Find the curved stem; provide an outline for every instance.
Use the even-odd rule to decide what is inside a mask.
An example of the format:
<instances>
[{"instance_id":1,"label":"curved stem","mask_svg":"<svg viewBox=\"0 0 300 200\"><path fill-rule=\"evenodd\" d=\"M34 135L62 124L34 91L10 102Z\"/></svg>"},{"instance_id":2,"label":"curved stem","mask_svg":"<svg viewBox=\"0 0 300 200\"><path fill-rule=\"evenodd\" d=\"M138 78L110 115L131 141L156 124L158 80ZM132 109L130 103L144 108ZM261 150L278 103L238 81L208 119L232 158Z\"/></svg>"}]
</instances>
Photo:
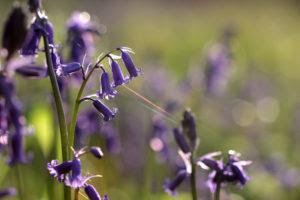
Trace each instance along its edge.
<instances>
[{"instance_id":1,"label":"curved stem","mask_svg":"<svg viewBox=\"0 0 300 200\"><path fill-rule=\"evenodd\" d=\"M222 183L218 182L216 188L216 190L214 196L214 200L220 200L220 194L221 188L221 184Z\"/></svg>"},{"instance_id":2,"label":"curved stem","mask_svg":"<svg viewBox=\"0 0 300 200\"><path fill-rule=\"evenodd\" d=\"M73 110L71 121L69 125L69 143L71 147L74 147L75 133L75 129L76 125L77 117L79 110L80 102L82 95L87 83L91 77L95 69L98 68L100 63L111 53L117 50L113 50L106 54L101 58L100 58L94 66L88 73L83 81L77 94L77 96L75 100L74 106L72 110Z\"/></svg>"},{"instance_id":3,"label":"curved stem","mask_svg":"<svg viewBox=\"0 0 300 200\"><path fill-rule=\"evenodd\" d=\"M43 36L45 52L46 60L48 68L48 71L52 87L55 102L56 106L59 125L60 128L61 142L62 153L63 161L67 161L68 157L68 152L69 148L68 139L67 127L64 113L62 100L57 81L56 74L55 74L52 61L51 56L48 39L46 36ZM65 200L69 200L71 199L71 195L70 190L68 187L64 186L64 198Z\"/></svg>"},{"instance_id":4,"label":"curved stem","mask_svg":"<svg viewBox=\"0 0 300 200\"><path fill-rule=\"evenodd\" d=\"M82 83L80 88L77 94L77 96L75 100L75 105L74 103L72 118L69 127L69 143L72 148L74 145L75 128L77 119L78 112L79 110L80 100L85 87L93 72L96 68L97 67L93 67L86 77Z\"/></svg>"},{"instance_id":5,"label":"curved stem","mask_svg":"<svg viewBox=\"0 0 300 200\"><path fill-rule=\"evenodd\" d=\"M192 198L193 200L197 200L197 195L196 180L196 167L194 161L194 154L193 152L190 158L190 160L192 168L191 176L190 180L191 192Z\"/></svg>"}]
</instances>

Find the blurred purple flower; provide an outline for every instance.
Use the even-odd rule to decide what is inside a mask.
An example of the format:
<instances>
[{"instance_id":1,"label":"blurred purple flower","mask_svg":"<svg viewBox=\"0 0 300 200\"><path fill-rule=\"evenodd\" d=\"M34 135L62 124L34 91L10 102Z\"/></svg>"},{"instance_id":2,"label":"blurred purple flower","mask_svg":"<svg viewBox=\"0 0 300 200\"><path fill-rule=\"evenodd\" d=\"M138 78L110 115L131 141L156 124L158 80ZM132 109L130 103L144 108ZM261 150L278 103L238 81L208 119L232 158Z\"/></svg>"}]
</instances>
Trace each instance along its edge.
<instances>
[{"instance_id":1,"label":"blurred purple flower","mask_svg":"<svg viewBox=\"0 0 300 200\"><path fill-rule=\"evenodd\" d=\"M90 148L90 150L91 154L95 156L96 158L101 159L103 156L104 155L100 147L98 147L94 146Z\"/></svg>"},{"instance_id":2,"label":"blurred purple flower","mask_svg":"<svg viewBox=\"0 0 300 200\"><path fill-rule=\"evenodd\" d=\"M181 122L182 127L184 132L188 138L190 143L190 145L192 148L193 149L196 147L197 141L196 124L194 116L191 111L190 109L186 109L183 114L183 120Z\"/></svg>"},{"instance_id":3,"label":"blurred purple flower","mask_svg":"<svg viewBox=\"0 0 300 200\"><path fill-rule=\"evenodd\" d=\"M1 189L0 192L0 198L2 198L10 196L14 196L18 193L17 192L15 188L8 188L4 189Z\"/></svg>"},{"instance_id":4,"label":"blurred purple flower","mask_svg":"<svg viewBox=\"0 0 300 200\"><path fill-rule=\"evenodd\" d=\"M13 134L11 138L11 153L9 163L10 165L14 165L20 163L27 163L28 161L28 159L25 152L24 151L24 134L22 134L18 132L17 132Z\"/></svg>"},{"instance_id":5,"label":"blurred purple flower","mask_svg":"<svg viewBox=\"0 0 300 200\"><path fill-rule=\"evenodd\" d=\"M15 71L16 73L28 78L43 78L48 76L48 73L47 68L46 68L42 66L32 65L27 65L29 66L24 66L18 67Z\"/></svg>"},{"instance_id":6,"label":"blurred purple flower","mask_svg":"<svg viewBox=\"0 0 300 200\"><path fill-rule=\"evenodd\" d=\"M27 19L26 14L22 8L19 4L16 4L12 9L8 17L5 22L3 30L2 41L2 47L7 50L6 60L10 60L10 59L14 54L15 52L21 48L26 36L27 30Z\"/></svg>"},{"instance_id":7,"label":"blurred purple flower","mask_svg":"<svg viewBox=\"0 0 300 200\"><path fill-rule=\"evenodd\" d=\"M109 199L107 195L104 195L103 200L109 200Z\"/></svg>"},{"instance_id":8,"label":"blurred purple flower","mask_svg":"<svg viewBox=\"0 0 300 200\"><path fill-rule=\"evenodd\" d=\"M117 129L110 123L103 123L100 116L99 115L96 111L92 110L88 110L84 112L78 117L78 119L76 125L76 131L75 146L78 148L85 146L85 139L92 134L94 134L97 136L103 137L105 141L106 149L111 153L119 153L121 146L120 148L120 143Z\"/></svg>"},{"instance_id":9,"label":"blurred purple flower","mask_svg":"<svg viewBox=\"0 0 300 200\"><path fill-rule=\"evenodd\" d=\"M251 161L244 161L239 159L240 155L240 154L235 152L235 151L230 150L229 153L229 157L227 162L225 163L224 164L222 160L217 160L213 157L218 156L222 153L218 152L210 153L205 155L201 157L197 164L203 168L212 170L212 171L209 175L207 182L207 186L210 188L211 192L215 192L218 184L222 184L227 182L234 183L238 183L241 185L245 185L249 178L246 173L243 167L251 164Z\"/></svg>"},{"instance_id":10,"label":"blurred purple flower","mask_svg":"<svg viewBox=\"0 0 300 200\"><path fill-rule=\"evenodd\" d=\"M186 171L187 170L180 170L177 174L174 180L172 181L167 181L164 186L165 192L166 192L171 195L175 195L176 193L176 191L175 191L178 186L180 186L181 183L187 178L188 174Z\"/></svg>"},{"instance_id":11,"label":"blurred purple flower","mask_svg":"<svg viewBox=\"0 0 300 200\"><path fill-rule=\"evenodd\" d=\"M20 163L25 163L27 160L24 150L24 137L26 133L26 129L24 116L22 114L21 104L16 97L14 93L15 92L14 87L14 85L11 78L7 77L2 74L0 74L0 96L4 97L5 102L5 106L2 108L7 109L7 116L9 120L8 124L12 126L14 130L14 134L9 137L7 137L11 140L8 142L10 150L10 156L9 163L12 165Z\"/></svg>"},{"instance_id":12,"label":"blurred purple flower","mask_svg":"<svg viewBox=\"0 0 300 200\"><path fill-rule=\"evenodd\" d=\"M28 0L29 11L32 13L34 13L38 11L38 10L41 6L41 0Z\"/></svg>"},{"instance_id":13,"label":"blurred purple flower","mask_svg":"<svg viewBox=\"0 0 300 200\"><path fill-rule=\"evenodd\" d=\"M191 151L189 146L181 130L177 128L174 128L173 131L175 139L176 142L180 149L185 153L189 153Z\"/></svg>"},{"instance_id":14,"label":"blurred purple flower","mask_svg":"<svg viewBox=\"0 0 300 200\"><path fill-rule=\"evenodd\" d=\"M94 41L93 37L95 34L99 34L98 28L95 24L90 21L90 17L88 13L84 12L74 12L71 16L67 23L68 35L68 43L70 47L70 61L73 62L82 62L84 57L85 57L87 63L89 63L92 56L93 56L94 50Z\"/></svg>"},{"instance_id":15,"label":"blurred purple flower","mask_svg":"<svg viewBox=\"0 0 300 200\"><path fill-rule=\"evenodd\" d=\"M210 48L206 59L205 82L207 92L214 95L218 95L222 93L226 88L230 75L230 70L232 63L232 57L231 53L230 44L235 34L232 27L226 27L221 36L218 43L217 43Z\"/></svg>"}]
</instances>

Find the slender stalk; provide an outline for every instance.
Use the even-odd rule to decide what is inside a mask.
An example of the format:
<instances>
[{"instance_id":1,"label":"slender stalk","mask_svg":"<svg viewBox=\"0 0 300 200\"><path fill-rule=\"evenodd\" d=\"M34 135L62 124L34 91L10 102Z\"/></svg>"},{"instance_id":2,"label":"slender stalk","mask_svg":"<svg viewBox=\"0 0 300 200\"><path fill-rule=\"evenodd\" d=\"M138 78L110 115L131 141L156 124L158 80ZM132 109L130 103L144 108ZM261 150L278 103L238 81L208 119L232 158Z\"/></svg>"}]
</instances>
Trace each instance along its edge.
<instances>
[{"instance_id":1,"label":"slender stalk","mask_svg":"<svg viewBox=\"0 0 300 200\"><path fill-rule=\"evenodd\" d=\"M197 200L197 195L196 180L196 168L194 160L194 154L193 152L190 158L190 160L192 168L191 176L190 180L191 192L192 198L193 200Z\"/></svg>"},{"instance_id":2,"label":"slender stalk","mask_svg":"<svg viewBox=\"0 0 300 200\"><path fill-rule=\"evenodd\" d=\"M220 194L221 188L221 184L222 183L218 182L216 188L216 190L214 196L214 200L220 200Z\"/></svg>"},{"instance_id":3,"label":"slender stalk","mask_svg":"<svg viewBox=\"0 0 300 200\"><path fill-rule=\"evenodd\" d=\"M75 189L74 194L74 200L79 200L79 189L77 189L79 188Z\"/></svg>"},{"instance_id":4,"label":"slender stalk","mask_svg":"<svg viewBox=\"0 0 300 200\"><path fill-rule=\"evenodd\" d=\"M71 121L69 127L69 143L72 148L74 145L75 128L80 104L80 100L85 87L93 72L96 68L97 67L93 67L86 77L82 83L80 88L77 94L77 95L73 109L73 112Z\"/></svg>"},{"instance_id":5,"label":"slender stalk","mask_svg":"<svg viewBox=\"0 0 300 200\"><path fill-rule=\"evenodd\" d=\"M17 176L18 188L18 196L20 200L26 199L24 197L23 186L23 182L22 180L20 166L18 165L15 167Z\"/></svg>"},{"instance_id":6,"label":"slender stalk","mask_svg":"<svg viewBox=\"0 0 300 200\"><path fill-rule=\"evenodd\" d=\"M54 98L54 99L56 106L59 125L60 129L61 139L61 144L63 161L67 161L68 159L68 150L69 152L68 137L67 128L64 111L63 108L63 104L62 100L57 81L56 75L54 71L49 44L48 39L44 34L43 38L45 51L46 60L48 68L48 71L52 87ZM71 195L70 190L68 187L64 186L64 198L65 200L69 200L71 199Z\"/></svg>"}]
</instances>

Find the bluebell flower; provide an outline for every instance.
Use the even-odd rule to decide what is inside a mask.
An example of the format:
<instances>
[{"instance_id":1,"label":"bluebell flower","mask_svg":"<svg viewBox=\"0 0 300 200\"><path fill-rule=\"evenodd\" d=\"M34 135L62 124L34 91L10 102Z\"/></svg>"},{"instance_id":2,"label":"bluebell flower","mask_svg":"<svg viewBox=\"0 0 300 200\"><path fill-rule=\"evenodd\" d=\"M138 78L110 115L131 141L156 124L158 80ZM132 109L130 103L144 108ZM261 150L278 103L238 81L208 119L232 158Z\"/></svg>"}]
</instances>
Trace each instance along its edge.
<instances>
[{"instance_id":1,"label":"bluebell flower","mask_svg":"<svg viewBox=\"0 0 300 200\"><path fill-rule=\"evenodd\" d=\"M183 120L181 122L181 126L182 124L183 131L187 137L188 137L191 148L194 149L196 146L198 142L197 140L196 125L195 119L193 114L192 113L190 109L186 109L183 114Z\"/></svg>"},{"instance_id":2,"label":"bluebell flower","mask_svg":"<svg viewBox=\"0 0 300 200\"><path fill-rule=\"evenodd\" d=\"M79 188L83 187L85 183L87 180L87 178L82 176L81 171L81 160L79 158L75 157L72 162L71 167L71 171L69 175L67 176L66 177L65 184L73 188Z\"/></svg>"},{"instance_id":3,"label":"bluebell flower","mask_svg":"<svg viewBox=\"0 0 300 200\"><path fill-rule=\"evenodd\" d=\"M10 60L10 59L14 54L15 52L21 48L26 36L27 30L27 19L26 14L22 8L19 4L16 4L12 9L8 17L5 22L3 30L2 41L2 47L7 50L6 60Z\"/></svg>"},{"instance_id":4,"label":"bluebell flower","mask_svg":"<svg viewBox=\"0 0 300 200\"><path fill-rule=\"evenodd\" d=\"M14 196L18 193L17 192L15 188L4 188L6 189L1 189L0 192L0 198L2 198L10 196Z\"/></svg>"},{"instance_id":5,"label":"bluebell flower","mask_svg":"<svg viewBox=\"0 0 300 200\"><path fill-rule=\"evenodd\" d=\"M82 68L81 64L76 62L71 62L73 63L62 64L59 66L56 72L58 76L64 76L71 75L73 73L80 71Z\"/></svg>"},{"instance_id":6,"label":"bluebell flower","mask_svg":"<svg viewBox=\"0 0 300 200\"><path fill-rule=\"evenodd\" d=\"M128 72L129 72L130 78L133 78L139 76L141 74L141 70L137 68L136 67L133 62L132 59L129 54L125 49L120 48L121 52L121 56L125 66Z\"/></svg>"},{"instance_id":7,"label":"bluebell flower","mask_svg":"<svg viewBox=\"0 0 300 200\"><path fill-rule=\"evenodd\" d=\"M216 160L215 157L220 155L220 152L216 152L208 154L202 156L197 164L203 168L206 169L210 169L211 171L208 178L207 182L207 186L210 188L211 192L215 192L216 188L218 184L233 183L237 183L244 186L249 179L243 167L251 164L251 161L244 161L239 159L240 155L240 154L235 152L235 151L230 150L229 153L228 161L225 163L223 163L223 160Z\"/></svg>"},{"instance_id":8,"label":"bluebell flower","mask_svg":"<svg viewBox=\"0 0 300 200\"><path fill-rule=\"evenodd\" d=\"M94 146L90 148L90 150L91 154L95 156L96 158L101 159L103 156L104 155L100 147L98 147Z\"/></svg>"},{"instance_id":9,"label":"bluebell flower","mask_svg":"<svg viewBox=\"0 0 300 200\"><path fill-rule=\"evenodd\" d=\"M33 65L29 65L27 66L23 66L19 67L14 71L18 74L28 78L43 78L48 76L48 72L47 68L46 68L42 66Z\"/></svg>"},{"instance_id":10,"label":"bluebell flower","mask_svg":"<svg viewBox=\"0 0 300 200\"><path fill-rule=\"evenodd\" d=\"M173 131L176 142L180 149L185 153L189 153L191 151L189 146L181 130L177 128L174 128Z\"/></svg>"},{"instance_id":11,"label":"bluebell flower","mask_svg":"<svg viewBox=\"0 0 300 200\"><path fill-rule=\"evenodd\" d=\"M117 110L116 108L111 109L104 104L99 100L93 100L93 104L94 106L103 116L104 121L108 121L115 117Z\"/></svg>"},{"instance_id":12,"label":"bluebell flower","mask_svg":"<svg viewBox=\"0 0 300 200\"><path fill-rule=\"evenodd\" d=\"M95 177L99 177L99 175L91 176L83 176L82 173L82 169L80 157L81 156L87 153L86 148L83 148L78 151L74 152L74 156L72 160L66 161L60 164L59 164L57 160L54 160L47 164L47 168L51 176L57 178L57 180L64 183L65 185L75 189L79 189L84 187L87 185L87 181L90 179Z\"/></svg>"},{"instance_id":13,"label":"bluebell flower","mask_svg":"<svg viewBox=\"0 0 300 200\"><path fill-rule=\"evenodd\" d=\"M109 60L111 60L110 64L112 72L114 83L113 82L113 87L118 87L116 86L122 85L126 83L128 83L129 79L127 76L125 78L122 72L121 68L117 62L115 60L111 59Z\"/></svg>"},{"instance_id":14,"label":"bluebell flower","mask_svg":"<svg viewBox=\"0 0 300 200\"><path fill-rule=\"evenodd\" d=\"M114 98L117 92L117 91L112 88L111 85L109 78L109 74L102 68L102 72L100 81L101 83L100 87L102 88L98 91L98 94L99 98L104 99L102 98L109 99Z\"/></svg>"},{"instance_id":15,"label":"bluebell flower","mask_svg":"<svg viewBox=\"0 0 300 200\"><path fill-rule=\"evenodd\" d=\"M67 161L60 164L59 164L57 160L52 160L51 162L47 164L47 168L51 176L58 179L59 181L63 181L65 179L65 175L71 171L72 167L72 161Z\"/></svg>"},{"instance_id":16,"label":"bluebell flower","mask_svg":"<svg viewBox=\"0 0 300 200\"><path fill-rule=\"evenodd\" d=\"M90 200L101 200L101 198L99 194L95 188L91 185L87 184L84 188L86 194Z\"/></svg>"},{"instance_id":17,"label":"bluebell flower","mask_svg":"<svg viewBox=\"0 0 300 200\"><path fill-rule=\"evenodd\" d=\"M186 171L187 170L180 170L177 174L174 180L172 181L167 181L164 186L165 192L166 192L171 195L175 195L176 193L176 188L180 186L183 181L187 178L188 174Z\"/></svg>"}]
</instances>

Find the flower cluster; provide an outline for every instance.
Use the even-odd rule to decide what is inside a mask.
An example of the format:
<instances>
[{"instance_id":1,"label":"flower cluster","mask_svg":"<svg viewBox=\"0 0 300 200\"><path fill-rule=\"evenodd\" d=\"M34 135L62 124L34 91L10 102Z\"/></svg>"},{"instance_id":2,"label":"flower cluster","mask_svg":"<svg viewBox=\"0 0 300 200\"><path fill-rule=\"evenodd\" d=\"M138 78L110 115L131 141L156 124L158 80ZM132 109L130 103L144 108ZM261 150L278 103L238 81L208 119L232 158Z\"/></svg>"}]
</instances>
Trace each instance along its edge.
<instances>
[{"instance_id":1,"label":"flower cluster","mask_svg":"<svg viewBox=\"0 0 300 200\"><path fill-rule=\"evenodd\" d=\"M211 170L211 172L207 181L207 186L210 188L211 192L215 192L218 185L221 185L227 183L237 183L244 186L249 179L243 167L249 165L253 162L249 161L240 160L240 153L238 153L232 150L231 149L228 153L228 158L226 163L223 162L223 159L218 160L214 158L221 155L221 152L215 152L207 154L201 157L197 164L203 168L207 170Z\"/></svg>"},{"instance_id":2,"label":"flower cluster","mask_svg":"<svg viewBox=\"0 0 300 200\"><path fill-rule=\"evenodd\" d=\"M140 75L141 74L141 70L137 68L134 64L130 55L129 54L132 50L126 47L121 47L114 50L121 53L121 58L126 69L127 69L129 76L125 76L122 71L121 67L115 59L120 57L111 53L106 54L106 56L109 60L110 68L112 75L112 82L110 81L110 77L108 73L104 68L104 66L99 66L99 61L96 63L95 68L101 68L102 72L100 78L100 90L96 91L96 95L92 95L82 98L81 101L90 100L97 111L102 114L104 121L108 121L115 117L117 110L116 108L111 109L102 102L103 99L109 100L115 97L117 93L116 89L117 87L128 83L131 79Z\"/></svg>"},{"instance_id":3,"label":"flower cluster","mask_svg":"<svg viewBox=\"0 0 300 200\"><path fill-rule=\"evenodd\" d=\"M53 66L56 71L57 76L66 76L78 71L82 68L81 64L77 62L72 62L63 64L59 55L57 46L54 41L54 33L52 24L48 21L46 16L41 12L34 20L29 29L24 43L20 52L24 56L36 56L39 51L39 46L41 38L44 37L48 42L51 49L51 58ZM48 74L46 73L47 69L45 67L41 67L33 65L28 66L24 66L16 72L21 72L22 75L33 77L44 77Z\"/></svg>"},{"instance_id":4,"label":"flower cluster","mask_svg":"<svg viewBox=\"0 0 300 200\"><path fill-rule=\"evenodd\" d=\"M76 152L74 150L74 156L72 160L66 161L60 164L57 160L53 160L49 163L47 167L49 172L51 176L55 178L60 182L61 182L65 185L74 189L79 189L83 188L86 194L89 198L91 200L101 200L100 196L96 190L93 186L87 183L91 178L97 177L101 177L100 175L88 176L86 176L82 175L82 169L80 157L85 154L90 152L92 155L99 159L101 159L103 156L102 150L98 147L93 147L89 148L83 148Z\"/></svg>"}]
</instances>

